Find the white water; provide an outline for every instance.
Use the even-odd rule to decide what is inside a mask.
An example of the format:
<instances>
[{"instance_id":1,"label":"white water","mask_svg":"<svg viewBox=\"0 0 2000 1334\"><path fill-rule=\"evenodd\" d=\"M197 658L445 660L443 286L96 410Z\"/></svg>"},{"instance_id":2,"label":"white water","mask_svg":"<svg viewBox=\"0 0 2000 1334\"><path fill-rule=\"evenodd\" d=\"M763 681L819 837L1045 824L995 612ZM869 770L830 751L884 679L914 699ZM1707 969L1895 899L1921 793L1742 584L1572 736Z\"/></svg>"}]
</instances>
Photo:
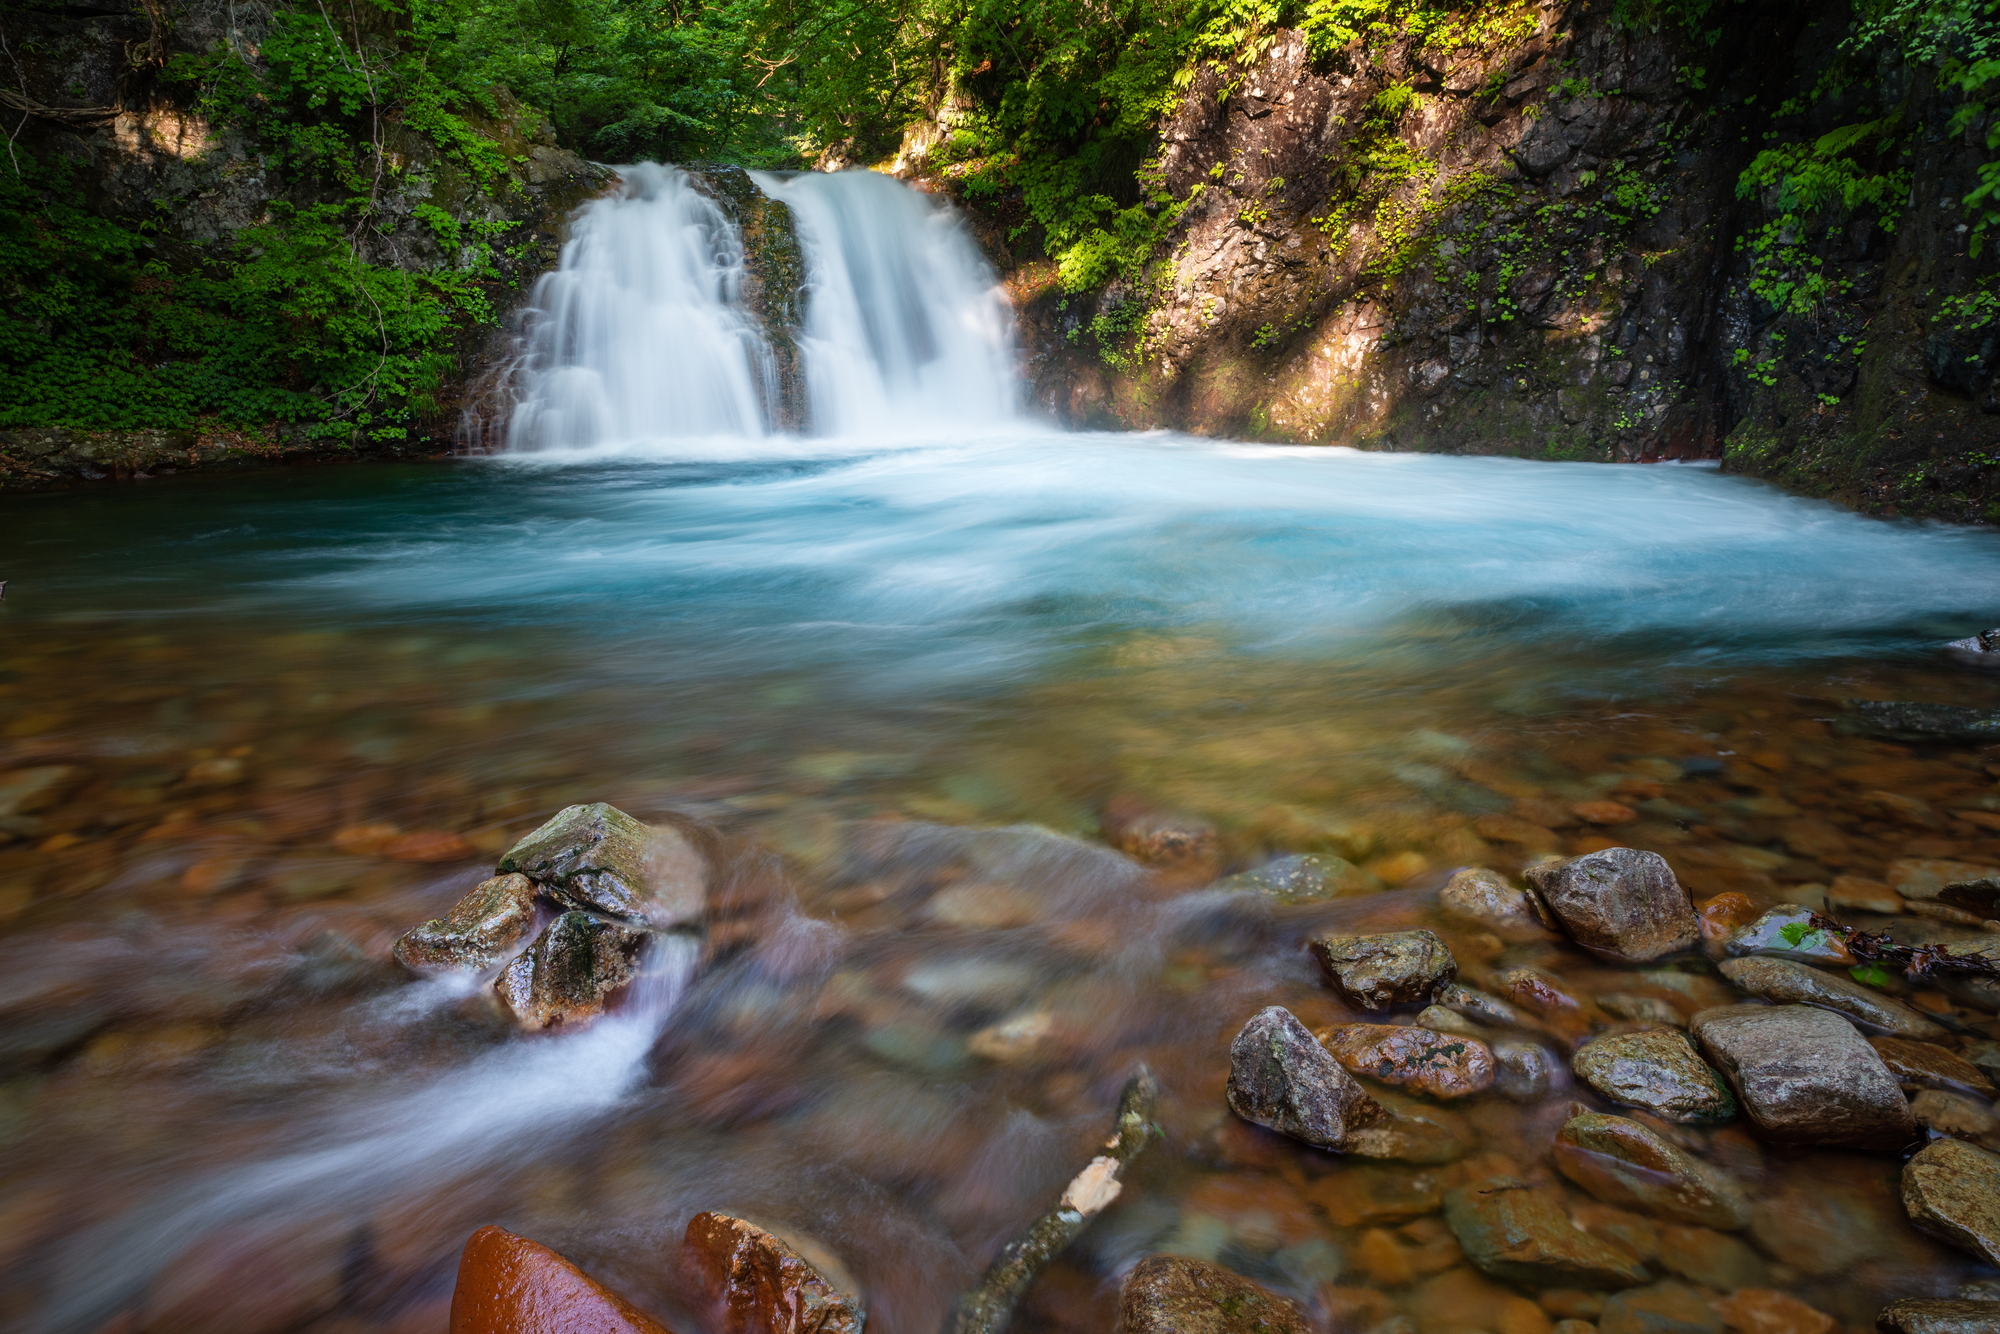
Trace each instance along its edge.
<instances>
[{"instance_id":1,"label":"white water","mask_svg":"<svg viewBox=\"0 0 2000 1334\"><path fill-rule=\"evenodd\" d=\"M513 452L621 449L657 442L768 436L777 385L775 362L763 332L743 304L744 252L739 238L719 207L673 167L643 164L623 169L621 188L580 211L556 272L543 277L536 290L513 386L518 399L505 438ZM950 211L885 176L859 171L756 176L761 188L793 209L806 268L806 315L800 343L812 433L879 437L1001 423L1015 410L1010 311L992 273Z\"/></svg>"}]
</instances>

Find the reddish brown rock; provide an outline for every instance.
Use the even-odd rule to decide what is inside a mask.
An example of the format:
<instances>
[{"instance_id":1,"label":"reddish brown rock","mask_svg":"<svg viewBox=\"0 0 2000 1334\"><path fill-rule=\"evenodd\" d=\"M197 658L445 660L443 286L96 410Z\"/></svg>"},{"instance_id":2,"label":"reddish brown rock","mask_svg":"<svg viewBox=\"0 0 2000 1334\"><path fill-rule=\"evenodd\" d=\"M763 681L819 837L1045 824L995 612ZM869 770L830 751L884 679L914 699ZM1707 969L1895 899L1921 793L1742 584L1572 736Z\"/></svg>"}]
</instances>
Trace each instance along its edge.
<instances>
[{"instance_id":1,"label":"reddish brown rock","mask_svg":"<svg viewBox=\"0 0 2000 1334\"><path fill-rule=\"evenodd\" d=\"M1867 1040L1876 1050L1891 1073L1899 1079L1906 1089L1922 1088L1971 1093L1990 1099L1996 1096L1996 1088L1979 1068L1959 1055L1933 1043L1893 1037L1872 1037Z\"/></svg>"},{"instance_id":2,"label":"reddish brown rock","mask_svg":"<svg viewBox=\"0 0 2000 1334\"><path fill-rule=\"evenodd\" d=\"M1729 1329L1739 1334L1832 1334L1838 1324L1833 1317L1784 1292L1763 1288L1745 1287L1711 1303L1711 1307Z\"/></svg>"},{"instance_id":3,"label":"reddish brown rock","mask_svg":"<svg viewBox=\"0 0 2000 1334\"><path fill-rule=\"evenodd\" d=\"M431 830L403 834L389 840L381 848L382 855L394 860L418 862L443 862L468 859L476 855L476 850L468 840L455 832Z\"/></svg>"},{"instance_id":4,"label":"reddish brown rock","mask_svg":"<svg viewBox=\"0 0 2000 1334\"><path fill-rule=\"evenodd\" d=\"M1534 1189L1519 1179L1497 1176L1446 1192L1443 1200L1447 1222L1472 1263L1497 1278L1531 1287L1610 1288L1645 1282L1646 1269L1630 1252L1605 1242L1578 1228L1564 1209L1560 1192Z\"/></svg>"},{"instance_id":5,"label":"reddish brown rock","mask_svg":"<svg viewBox=\"0 0 2000 1334\"><path fill-rule=\"evenodd\" d=\"M751 1222L708 1211L692 1218L683 1242L719 1304L727 1334L860 1334L865 1318L859 1297L848 1290L853 1286L830 1256L809 1260L799 1248Z\"/></svg>"},{"instance_id":6,"label":"reddish brown rock","mask_svg":"<svg viewBox=\"0 0 2000 1334\"><path fill-rule=\"evenodd\" d=\"M594 1281L562 1256L535 1242L490 1225L475 1232L465 1245L451 1304L449 1334L672 1334L668 1329Z\"/></svg>"},{"instance_id":7,"label":"reddish brown rock","mask_svg":"<svg viewBox=\"0 0 2000 1334\"><path fill-rule=\"evenodd\" d=\"M1392 1025L1355 1024L1338 1026L1316 1036L1346 1069L1392 1085L1446 1099L1468 1096L1490 1087L1495 1079L1495 1062L1490 1048L1474 1038L1436 1033L1427 1028Z\"/></svg>"},{"instance_id":8,"label":"reddish brown rock","mask_svg":"<svg viewBox=\"0 0 2000 1334\"><path fill-rule=\"evenodd\" d=\"M397 960L414 971L455 970L483 971L500 964L531 935L536 921L535 888L525 876L507 873L481 882L442 916L422 923L397 940L393 952Z\"/></svg>"},{"instance_id":9,"label":"reddish brown rock","mask_svg":"<svg viewBox=\"0 0 2000 1334\"><path fill-rule=\"evenodd\" d=\"M1155 1253L1140 1261L1128 1276L1122 1289L1119 1324L1124 1334L1308 1334L1315 1327L1292 1302L1228 1270L1184 1256Z\"/></svg>"}]
</instances>

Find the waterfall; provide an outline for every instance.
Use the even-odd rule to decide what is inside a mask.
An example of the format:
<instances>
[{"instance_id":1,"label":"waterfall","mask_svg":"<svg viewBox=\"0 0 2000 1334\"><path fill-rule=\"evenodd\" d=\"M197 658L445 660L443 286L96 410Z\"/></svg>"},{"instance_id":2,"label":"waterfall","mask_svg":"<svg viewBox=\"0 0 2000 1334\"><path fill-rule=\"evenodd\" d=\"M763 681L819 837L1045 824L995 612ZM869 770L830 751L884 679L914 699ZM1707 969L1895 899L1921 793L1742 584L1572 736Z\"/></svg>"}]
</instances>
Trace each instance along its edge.
<instances>
[{"instance_id":1,"label":"waterfall","mask_svg":"<svg viewBox=\"0 0 2000 1334\"><path fill-rule=\"evenodd\" d=\"M743 238L726 199L677 167L645 164L622 169L619 190L580 209L557 270L541 278L531 302L512 379L513 406L504 441L509 452L623 448L661 441L772 435L781 364L756 302ZM754 187L790 209L804 270L803 326L776 331L797 344L802 415L812 435L878 437L960 432L1011 419L1016 403L1010 306L962 224L946 207L889 178L866 170L837 173L757 173Z\"/></svg>"}]
</instances>

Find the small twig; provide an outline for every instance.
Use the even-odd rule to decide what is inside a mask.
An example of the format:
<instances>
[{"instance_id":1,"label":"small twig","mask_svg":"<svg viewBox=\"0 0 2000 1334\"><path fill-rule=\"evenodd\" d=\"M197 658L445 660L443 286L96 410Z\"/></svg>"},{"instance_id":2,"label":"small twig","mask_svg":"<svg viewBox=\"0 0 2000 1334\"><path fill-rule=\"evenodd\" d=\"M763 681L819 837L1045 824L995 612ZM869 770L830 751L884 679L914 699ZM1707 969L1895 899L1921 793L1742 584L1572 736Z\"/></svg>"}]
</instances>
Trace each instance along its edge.
<instances>
[{"instance_id":1,"label":"small twig","mask_svg":"<svg viewBox=\"0 0 2000 1334\"><path fill-rule=\"evenodd\" d=\"M1092 1218L1116 1199L1122 1188L1118 1173L1149 1144L1155 1133L1152 1118L1158 1090L1152 1071L1142 1065L1123 1087L1113 1134L1101 1153L1070 1182L1059 1203L1004 1248L989 1267L979 1286L962 1300L945 1327L945 1334L1002 1334L1020 1302L1039 1272L1074 1240Z\"/></svg>"},{"instance_id":2,"label":"small twig","mask_svg":"<svg viewBox=\"0 0 2000 1334\"><path fill-rule=\"evenodd\" d=\"M1994 959L1980 953L1951 954L1942 944L1898 945L1885 933L1867 933L1815 913L1810 917L1810 926L1840 939L1858 962L1873 964L1891 964L1904 969L1911 980L1923 978L1935 972L1960 972L2000 976L2000 967Z\"/></svg>"}]
</instances>

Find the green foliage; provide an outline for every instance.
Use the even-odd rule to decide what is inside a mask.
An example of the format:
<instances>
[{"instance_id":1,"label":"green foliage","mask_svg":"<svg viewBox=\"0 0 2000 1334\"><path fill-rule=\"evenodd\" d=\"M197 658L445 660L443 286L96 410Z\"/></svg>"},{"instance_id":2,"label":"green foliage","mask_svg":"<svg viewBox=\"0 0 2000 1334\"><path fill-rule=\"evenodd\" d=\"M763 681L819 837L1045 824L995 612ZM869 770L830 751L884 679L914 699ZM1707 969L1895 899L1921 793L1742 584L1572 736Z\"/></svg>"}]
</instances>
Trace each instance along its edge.
<instances>
[{"instance_id":1,"label":"green foliage","mask_svg":"<svg viewBox=\"0 0 2000 1334\"><path fill-rule=\"evenodd\" d=\"M1908 169L1897 164L1901 144L1899 119L1889 116L1838 128L1809 143L1781 144L1761 151L1738 179L1739 198L1758 198L1776 215L1736 244L1752 258L1751 290L1778 312L1801 316L1813 313L1828 299L1851 290L1852 282L1828 256L1849 220L1866 214L1885 231L1894 231L1912 181Z\"/></svg>"}]
</instances>

